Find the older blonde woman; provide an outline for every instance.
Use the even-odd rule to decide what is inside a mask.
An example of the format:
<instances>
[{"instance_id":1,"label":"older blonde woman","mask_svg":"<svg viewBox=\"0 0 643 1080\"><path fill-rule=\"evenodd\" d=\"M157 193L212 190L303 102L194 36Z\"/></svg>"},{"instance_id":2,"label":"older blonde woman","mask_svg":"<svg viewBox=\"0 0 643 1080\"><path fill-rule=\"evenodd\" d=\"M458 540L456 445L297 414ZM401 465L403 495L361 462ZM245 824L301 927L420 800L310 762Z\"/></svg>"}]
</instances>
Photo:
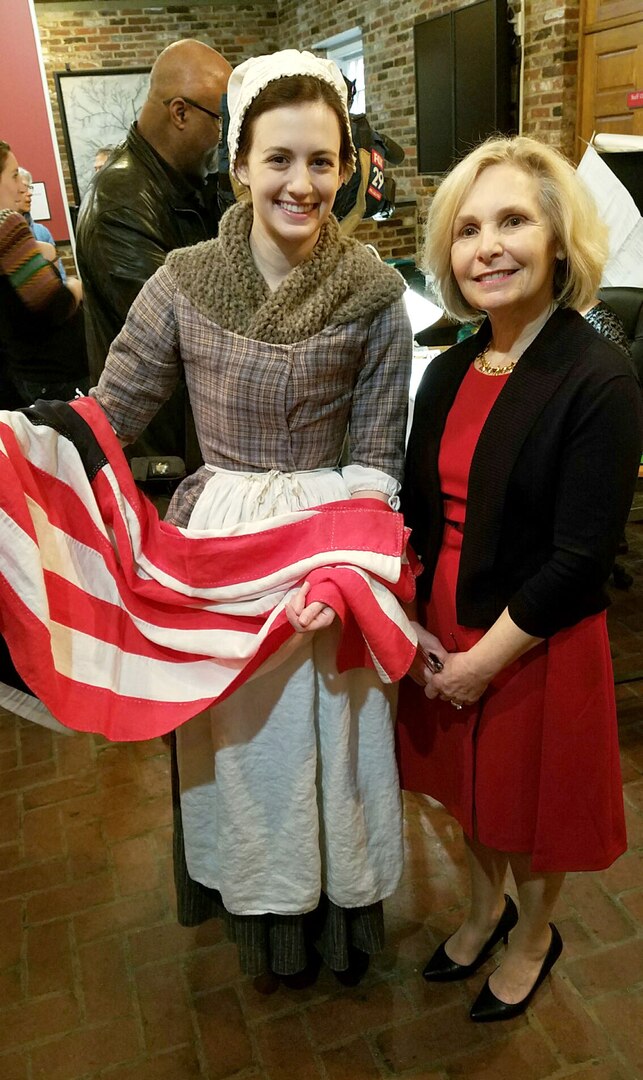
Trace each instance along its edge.
<instances>
[{"instance_id":1,"label":"older blonde woman","mask_svg":"<svg viewBox=\"0 0 643 1080\"><path fill-rule=\"evenodd\" d=\"M480 332L432 362L417 395L403 497L414 546L424 561L421 646L414 677L402 694L399 736L403 786L436 796L463 826L471 881L471 907L459 929L434 952L423 973L429 981L452 981L473 975L503 938L509 946L472 1007L473 1021L503 1020L521 1013L562 952L561 936L550 920L566 872L606 868L626 848L612 675L604 612L608 602L604 588L631 499L641 443L640 392L627 359L576 313L596 293L606 252L605 237L591 199L569 164L554 150L530 138L488 140L457 165L438 190L430 211L426 256L447 313L460 321L481 320ZM519 908L503 892L508 865L514 876Z\"/></svg>"}]
</instances>

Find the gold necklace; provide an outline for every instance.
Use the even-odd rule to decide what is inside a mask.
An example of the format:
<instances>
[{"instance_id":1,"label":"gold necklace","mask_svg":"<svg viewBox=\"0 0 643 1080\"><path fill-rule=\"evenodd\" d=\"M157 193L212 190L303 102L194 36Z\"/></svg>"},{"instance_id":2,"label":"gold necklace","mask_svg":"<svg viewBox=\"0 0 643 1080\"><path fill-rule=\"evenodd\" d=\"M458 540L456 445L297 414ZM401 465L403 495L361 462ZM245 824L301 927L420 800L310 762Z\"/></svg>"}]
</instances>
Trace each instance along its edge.
<instances>
[{"instance_id":1,"label":"gold necklace","mask_svg":"<svg viewBox=\"0 0 643 1080\"><path fill-rule=\"evenodd\" d=\"M501 376L511 373L517 364L517 359L511 361L507 364L502 366L493 366L486 360L486 356L490 348L491 342L489 341L479 353L476 357L474 362L477 366L478 370L487 375L494 376Z\"/></svg>"}]
</instances>

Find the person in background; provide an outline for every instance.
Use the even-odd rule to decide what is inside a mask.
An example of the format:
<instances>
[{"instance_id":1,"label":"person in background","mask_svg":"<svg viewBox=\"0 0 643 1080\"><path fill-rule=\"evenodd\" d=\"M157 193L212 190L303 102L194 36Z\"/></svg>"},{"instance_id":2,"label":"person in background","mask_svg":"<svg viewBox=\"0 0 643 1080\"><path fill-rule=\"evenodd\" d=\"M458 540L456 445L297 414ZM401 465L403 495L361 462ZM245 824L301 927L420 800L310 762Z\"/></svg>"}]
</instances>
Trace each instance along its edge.
<instances>
[{"instance_id":1,"label":"person in background","mask_svg":"<svg viewBox=\"0 0 643 1080\"><path fill-rule=\"evenodd\" d=\"M105 146L98 149L96 152L94 160L94 171L99 172L104 166L115 148L114 146Z\"/></svg>"},{"instance_id":2,"label":"person in background","mask_svg":"<svg viewBox=\"0 0 643 1080\"><path fill-rule=\"evenodd\" d=\"M432 361L417 392L402 501L415 549L424 562L418 630L421 644L413 675L401 694L398 729L402 786L435 796L463 827L471 887L470 908L458 930L435 950L422 973L429 982L454 981L472 976L502 939L509 945L471 1007L472 1021L505 1020L522 1013L562 952L562 939L551 919L566 871L598 870L609 866L626 848L613 678L605 615L608 599L604 588L631 503L641 445L641 400L633 368L621 351L594 331L579 313L595 294L608 250L592 198L568 162L553 149L531 138L491 139L466 156L441 183L430 208L425 256L447 313L459 321L483 320L479 332ZM504 893L508 866L513 874L519 904Z\"/></svg>"},{"instance_id":3,"label":"person in background","mask_svg":"<svg viewBox=\"0 0 643 1080\"><path fill-rule=\"evenodd\" d=\"M632 354L628 337L622 320L612 307L596 296L581 313L589 324L600 334L618 346L630 359ZM613 582L616 587L625 589L631 587L634 580L633 576L629 574L621 563L615 562L612 570ZM619 555L628 552L628 544L624 529L620 539L617 550Z\"/></svg>"},{"instance_id":4,"label":"person in background","mask_svg":"<svg viewBox=\"0 0 643 1080\"><path fill-rule=\"evenodd\" d=\"M0 345L7 376L17 392L21 405L30 405L38 398L67 400L89 389L89 382L81 305L82 287L77 278L69 277L64 284L55 265L55 249L46 242L36 241L18 207L24 188L15 156L6 142L0 142Z\"/></svg>"},{"instance_id":5,"label":"person in background","mask_svg":"<svg viewBox=\"0 0 643 1080\"><path fill-rule=\"evenodd\" d=\"M169 252L216 236L219 217L216 182L210 173L210 162L220 136L221 100L232 68L218 52L201 42L186 38L163 49L152 68L148 96L124 143L114 150L108 162L95 175L80 207L76 232L78 265L85 289L86 325L91 379L98 381L110 346L124 324L128 310L143 285L164 262ZM175 455L195 465L199 462L190 460L184 382L180 382L173 397L132 450L136 456Z\"/></svg>"},{"instance_id":6,"label":"person in background","mask_svg":"<svg viewBox=\"0 0 643 1080\"><path fill-rule=\"evenodd\" d=\"M17 208L23 215L35 239L49 244L55 249L55 242L51 233L47 227L40 222L34 221L31 214L32 196L32 186L33 182L32 175L28 170L20 167L19 174L22 184L21 194ZM62 281L65 282L67 276L61 259L59 258L56 263Z\"/></svg>"},{"instance_id":7,"label":"person in background","mask_svg":"<svg viewBox=\"0 0 643 1080\"><path fill-rule=\"evenodd\" d=\"M177 526L210 530L270 520L273 516L349 499L397 500L402 468L412 345L401 276L356 241L342 236L331 210L337 190L355 166L344 82L335 63L288 49L246 61L234 71L228 86L230 163L248 194L223 215L218 239L171 254L141 292L111 350L94 394L123 443L136 437L185 369L204 465L178 487L166 517ZM342 981L357 981L383 940L382 900L397 887L402 867L401 808L393 744L394 687L384 686L374 670L337 671L338 625L331 608L306 603L304 586L289 611L300 637L298 648L275 669L258 676L224 702L185 723L175 734L175 867L179 921L190 926L216 915L224 918L245 973L314 978L319 952ZM347 433L351 464L340 465Z\"/></svg>"},{"instance_id":8,"label":"person in background","mask_svg":"<svg viewBox=\"0 0 643 1080\"><path fill-rule=\"evenodd\" d=\"M595 296L581 313L589 324L600 334L615 344L630 358L631 351L625 328L618 314L606 303Z\"/></svg>"}]
</instances>

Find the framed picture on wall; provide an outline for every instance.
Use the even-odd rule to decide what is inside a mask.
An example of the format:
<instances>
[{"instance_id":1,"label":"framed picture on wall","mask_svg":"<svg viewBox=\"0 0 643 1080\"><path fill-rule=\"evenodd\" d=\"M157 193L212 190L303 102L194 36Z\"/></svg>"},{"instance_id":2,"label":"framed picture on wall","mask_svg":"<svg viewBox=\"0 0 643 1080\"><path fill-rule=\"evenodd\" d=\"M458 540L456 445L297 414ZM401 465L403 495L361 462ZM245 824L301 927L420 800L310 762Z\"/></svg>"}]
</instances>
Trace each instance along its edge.
<instances>
[{"instance_id":1,"label":"framed picture on wall","mask_svg":"<svg viewBox=\"0 0 643 1080\"><path fill-rule=\"evenodd\" d=\"M80 202L94 174L94 161L96 153L100 148L117 145L123 140L131 124L138 116L147 95L150 67L95 69L55 72L54 77L72 185L76 202Z\"/></svg>"}]
</instances>

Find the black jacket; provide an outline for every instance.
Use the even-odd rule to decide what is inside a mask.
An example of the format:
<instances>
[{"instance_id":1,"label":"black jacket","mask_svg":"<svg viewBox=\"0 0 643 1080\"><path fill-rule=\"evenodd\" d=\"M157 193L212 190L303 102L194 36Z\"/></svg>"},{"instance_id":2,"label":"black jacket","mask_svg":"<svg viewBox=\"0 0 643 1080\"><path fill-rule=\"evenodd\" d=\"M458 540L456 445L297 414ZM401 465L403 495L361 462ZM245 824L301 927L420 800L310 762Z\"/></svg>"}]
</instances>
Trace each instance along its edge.
<instances>
[{"instance_id":1,"label":"black jacket","mask_svg":"<svg viewBox=\"0 0 643 1080\"><path fill-rule=\"evenodd\" d=\"M33 383L59 383L85 380L87 376L87 363L82 306L76 307L71 293L60 281L61 303L49 305L48 309L36 313L26 308L3 274L0 278L0 348L8 374ZM66 312L62 318L55 310Z\"/></svg>"},{"instance_id":2,"label":"black jacket","mask_svg":"<svg viewBox=\"0 0 643 1080\"><path fill-rule=\"evenodd\" d=\"M83 281L90 373L94 382L98 380L111 344L123 325L131 304L143 285L164 262L168 252L217 236L219 218L215 181L206 184L201 191L162 160L133 124L124 143L116 149L103 169L96 174L84 198L79 212L76 239L79 270ZM140 448L140 452L185 455L183 388L156 418Z\"/></svg>"},{"instance_id":3,"label":"black jacket","mask_svg":"<svg viewBox=\"0 0 643 1080\"><path fill-rule=\"evenodd\" d=\"M125 142L115 150L108 163L94 178L80 208L76 235L78 262L84 287L91 374L97 378L102 370L110 344L122 327L132 302L143 285L164 262L168 252L216 236L218 228L218 213L215 190L206 198L210 186L201 192L160 158L133 124Z\"/></svg>"},{"instance_id":4,"label":"black jacket","mask_svg":"<svg viewBox=\"0 0 643 1080\"><path fill-rule=\"evenodd\" d=\"M526 633L544 637L608 606L604 588L631 502L643 438L640 389L630 363L615 346L601 338L575 311L558 309L523 356L496 401L483 428L472 461L456 599L457 618L462 625L488 628L507 605L513 621ZM418 582L420 593L428 596L442 537L443 515L438 473L439 447L447 416L466 371L491 334L487 321L476 335L431 361L417 394L402 497L404 513L412 530L412 544L426 566Z\"/></svg>"}]
</instances>

